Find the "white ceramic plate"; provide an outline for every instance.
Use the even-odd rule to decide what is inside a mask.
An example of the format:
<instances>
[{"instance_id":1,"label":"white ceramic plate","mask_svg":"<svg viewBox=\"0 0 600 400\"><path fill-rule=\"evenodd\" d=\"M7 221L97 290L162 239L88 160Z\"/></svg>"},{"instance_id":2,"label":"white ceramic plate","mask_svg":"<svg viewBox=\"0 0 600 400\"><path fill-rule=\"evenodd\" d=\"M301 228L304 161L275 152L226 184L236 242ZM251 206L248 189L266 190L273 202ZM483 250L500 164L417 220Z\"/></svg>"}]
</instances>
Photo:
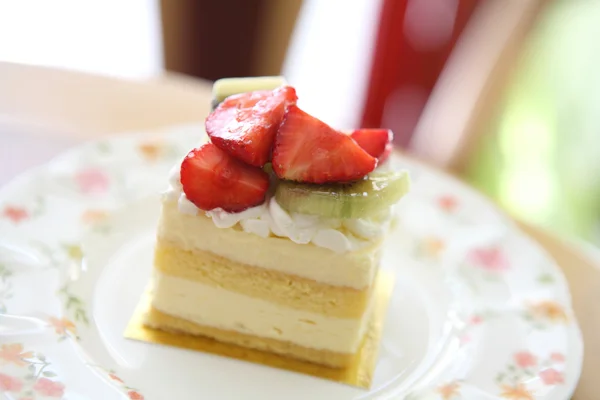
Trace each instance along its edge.
<instances>
[{"instance_id":1,"label":"white ceramic plate","mask_svg":"<svg viewBox=\"0 0 600 400\"><path fill-rule=\"evenodd\" d=\"M21 176L0 191L0 390L10 399L26 400L55 398L76 399L339 399L568 399L576 384L582 361L582 344L563 274L538 245L520 233L512 222L483 198L457 181L394 154L393 163L410 171L414 182L412 193L401 202L399 230L388 240L383 267L395 271L397 283L389 309L372 390L366 391L325 380L220 357L123 339L122 334L150 274L159 192L165 188L168 171L204 135L200 126L176 127L167 132L116 137L78 147L45 166Z\"/></svg>"}]
</instances>

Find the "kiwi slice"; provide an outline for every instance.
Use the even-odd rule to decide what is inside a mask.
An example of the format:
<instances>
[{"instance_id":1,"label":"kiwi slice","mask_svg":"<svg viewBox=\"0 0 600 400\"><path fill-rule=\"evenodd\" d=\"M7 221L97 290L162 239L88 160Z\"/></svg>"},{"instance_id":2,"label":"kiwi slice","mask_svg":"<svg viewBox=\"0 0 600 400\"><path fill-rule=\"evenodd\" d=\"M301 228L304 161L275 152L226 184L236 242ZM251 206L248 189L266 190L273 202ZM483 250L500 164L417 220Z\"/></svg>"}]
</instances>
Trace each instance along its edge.
<instances>
[{"instance_id":1,"label":"kiwi slice","mask_svg":"<svg viewBox=\"0 0 600 400\"><path fill-rule=\"evenodd\" d=\"M263 166L263 172L264 170L267 174L272 175L274 174L274 170L273 169L272 164L270 161Z\"/></svg>"},{"instance_id":2,"label":"kiwi slice","mask_svg":"<svg viewBox=\"0 0 600 400\"><path fill-rule=\"evenodd\" d=\"M329 218L349 219L354 218L364 218L376 216L383 210L397 202L402 196L408 192L410 185L410 180L407 171L395 171L391 172L372 173L359 181L343 184L331 184L321 185L284 181L278 183L275 193L276 201L287 211L305 214L318 215Z\"/></svg>"},{"instance_id":3,"label":"kiwi slice","mask_svg":"<svg viewBox=\"0 0 600 400\"><path fill-rule=\"evenodd\" d=\"M214 110L218 104L228 97L235 94L261 90L272 90L287 84L286 79L282 76L263 76L261 77L227 78L220 79L214 82L212 92L212 109Z\"/></svg>"}]
</instances>

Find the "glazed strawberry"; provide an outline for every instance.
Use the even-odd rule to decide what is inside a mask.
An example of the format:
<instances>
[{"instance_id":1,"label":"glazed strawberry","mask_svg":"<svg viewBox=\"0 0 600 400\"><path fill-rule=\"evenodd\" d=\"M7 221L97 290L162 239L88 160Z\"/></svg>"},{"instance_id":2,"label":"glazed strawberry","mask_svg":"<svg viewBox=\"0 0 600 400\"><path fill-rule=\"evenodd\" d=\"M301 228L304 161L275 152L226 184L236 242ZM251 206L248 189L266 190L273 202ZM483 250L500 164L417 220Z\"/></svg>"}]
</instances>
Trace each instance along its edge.
<instances>
[{"instance_id":1,"label":"glazed strawberry","mask_svg":"<svg viewBox=\"0 0 600 400\"><path fill-rule=\"evenodd\" d=\"M258 91L239 94L228 97L207 117L205 125L206 131L215 145L225 151L248 164L259 167L264 166L270 159L274 137L288 106L295 104L297 97L294 88L287 86L270 91Z\"/></svg>"},{"instance_id":2,"label":"glazed strawberry","mask_svg":"<svg viewBox=\"0 0 600 400\"><path fill-rule=\"evenodd\" d=\"M362 148L373 157L377 158L380 164L388 158L392 150L392 146L393 134L391 130L381 129L359 129L352 132L351 136L358 144Z\"/></svg>"},{"instance_id":3,"label":"glazed strawberry","mask_svg":"<svg viewBox=\"0 0 600 400\"><path fill-rule=\"evenodd\" d=\"M323 122L313 117L301 110L296 106L291 106L288 111L275 138L272 161L273 169L279 178L296 181L313 183L346 182L357 180L374 170L377 164L377 160L364 151L350 136L335 130Z\"/></svg>"},{"instance_id":4,"label":"glazed strawberry","mask_svg":"<svg viewBox=\"0 0 600 400\"><path fill-rule=\"evenodd\" d=\"M263 202L269 185L269 177L265 172L258 168L247 165L228 154L211 143L207 143L197 149L192 150L184 159L181 166L181 181L184 192L189 200L202 210L211 210L215 208L221 208L229 212L239 212Z\"/></svg>"}]
</instances>

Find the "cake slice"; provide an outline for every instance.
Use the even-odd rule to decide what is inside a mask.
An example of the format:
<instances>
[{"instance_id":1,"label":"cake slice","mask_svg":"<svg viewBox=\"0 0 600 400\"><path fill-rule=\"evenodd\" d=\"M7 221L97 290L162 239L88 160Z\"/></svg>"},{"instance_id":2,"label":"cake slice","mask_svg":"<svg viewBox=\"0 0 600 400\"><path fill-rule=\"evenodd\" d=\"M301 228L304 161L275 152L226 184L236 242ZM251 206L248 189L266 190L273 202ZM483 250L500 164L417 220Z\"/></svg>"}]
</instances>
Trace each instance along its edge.
<instances>
[{"instance_id":1,"label":"cake slice","mask_svg":"<svg viewBox=\"0 0 600 400\"><path fill-rule=\"evenodd\" d=\"M144 323L153 328L184 334L205 336L219 341L274 353L332 367L343 367L350 364L362 344L374 306L375 288L383 242L390 226L393 205L409 189L406 173L376 171L378 154L369 154L351 136L335 130L295 106L295 91L287 86L271 90L234 95L221 102L207 119L207 132L212 141L190 152L180 165L175 166L170 178L170 188L163 197L156 245L150 308ZM372 140L380 140L381 135L375 133Z\"/></svg>"}]
</instances>

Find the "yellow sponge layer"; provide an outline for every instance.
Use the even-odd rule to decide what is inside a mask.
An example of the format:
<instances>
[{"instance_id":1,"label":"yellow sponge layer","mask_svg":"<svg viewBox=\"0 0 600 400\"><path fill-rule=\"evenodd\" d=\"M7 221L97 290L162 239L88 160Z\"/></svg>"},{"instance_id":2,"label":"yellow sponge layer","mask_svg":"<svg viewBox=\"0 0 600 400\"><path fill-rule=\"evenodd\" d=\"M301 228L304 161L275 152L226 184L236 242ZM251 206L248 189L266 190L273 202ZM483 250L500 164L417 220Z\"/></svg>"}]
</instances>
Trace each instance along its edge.
<instances>
[{"instance_id":1,"label":"yellow sponge layer","mask_svg":"<svg viewBox=\"0 0 600 400\"><path fill-rule=\"evenodd\" d=\"M364 290L359 290L347 287L335 286L288 274L277 271L246 265L232 261L205 251L191 250L184 250L159 238L155 252L155 268L166 274L222 288L231 291L258 298L288 307L323 314L327 316L342 318L361 318L366 310L374 285Z\"/></svg>"}]
</instances>

